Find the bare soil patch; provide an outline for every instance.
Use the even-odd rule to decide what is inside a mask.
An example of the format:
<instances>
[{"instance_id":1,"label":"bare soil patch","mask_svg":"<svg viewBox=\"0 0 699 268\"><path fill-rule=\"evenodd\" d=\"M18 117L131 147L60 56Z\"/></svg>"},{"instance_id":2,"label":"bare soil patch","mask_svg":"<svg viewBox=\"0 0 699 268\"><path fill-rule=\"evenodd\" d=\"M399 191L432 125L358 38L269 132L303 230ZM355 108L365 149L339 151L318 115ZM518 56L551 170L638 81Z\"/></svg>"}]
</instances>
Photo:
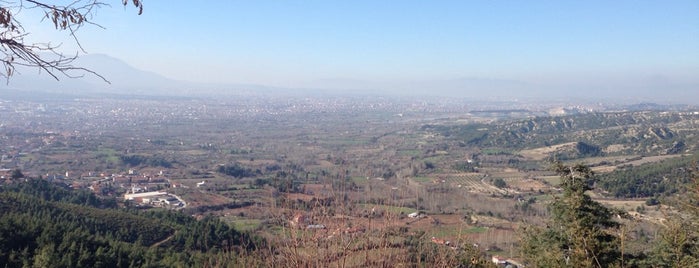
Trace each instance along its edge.
<instances>
[{"instance_id":1,"label":"bare soil patch","mask_svg":"<svg viewBox=\"0 0 699 268\"><path fill-rule=\"evenodd\" d=\"M535 160L542 160L548 157L550 153L566 148L575 146L576 142L571 142L555 145L525 150L520 151L520 155L528 159Z\"/></svg>"}]
</instances>

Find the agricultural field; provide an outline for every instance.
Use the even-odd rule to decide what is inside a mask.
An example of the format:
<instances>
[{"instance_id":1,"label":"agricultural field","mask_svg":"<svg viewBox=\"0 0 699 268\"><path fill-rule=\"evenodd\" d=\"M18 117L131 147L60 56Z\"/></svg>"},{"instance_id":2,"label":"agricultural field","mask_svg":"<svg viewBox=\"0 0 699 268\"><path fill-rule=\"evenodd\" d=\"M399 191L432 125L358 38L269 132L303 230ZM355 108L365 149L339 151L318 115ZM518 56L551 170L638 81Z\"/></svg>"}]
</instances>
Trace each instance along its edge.
<instances>
[{"instance_id":1,"label":"agricultural field","mask_svg":"<svg viewBox=\"0 0 699 268\"><path fill-rule=\"evenodd\" d=\"M546 119L524 117L488 118L483 114L474 119L452 109L432 110L428 107L390 103L377 110L367 103L344 104L325 112L314 110L288 112L283 108L257 113L230 113L231 106L253 105L248 103L206 103L206 113L198 113L196 117L176 116L178 107L204 105L203 103L178 100L173 103L123 119L116 125L104 125L111 120L85 115L46 117L47 121L75 119L64 124L81 130L72 132L53 128L19 132L2 140L3 167L20 170L28 176L46 177L79 187L100 186L104 197L119 197L135 187L157 187L149 182L153 178L162 179L158 188L181 196L188 204L181 212L199 219L209 216L218 217L234 228L259 235L279 248L279 258L293 257L306 264L318 256L324 263L347 265L368 260L377 262L387 254L399 259L410 254L408 245L443 246L446 241L459 245L477 245L481 253L518 258L519 229L528 224L543 224L550 215L547 206L561 196L561 177L551 170L553 159L570 165L582 163L607 180L596 185L611 185L617 188L598 188L588 193L597 201L640 219L639 230L656 230L663 221L663 212L674 211L671 205L646 205L648 199L671 200L678 192L682 181L658 180L685 170L695 155L697 138L688 131L696 117L680 112L667 124L682 126L682 129L649 129L641 118L654 127L669 117L647 113L611 113L605 116L584 114ZM616 199L612 193L635 193L632 184L617 183L620 172L632 172L643 166L645 171L637 176L661 185L667 191ZM574 123L554 129L540 123L553 121L575 122L595 130L593 135ZM628 143L610 142L609 137L621 129L626 129ZM122 178L124 182L98 186L93 184L112 176ZM123 107L138 106L139 102L115 101L107 105ZM1 127L7 134L16 127L7 123ZM64 106L79 106L85 104L66 102ZM94 122L91 127L82 127L81 122ZM158 102L142 101L148 108ZM99 180L82 179L99 176Z\"/></svg>"}]
</instances>

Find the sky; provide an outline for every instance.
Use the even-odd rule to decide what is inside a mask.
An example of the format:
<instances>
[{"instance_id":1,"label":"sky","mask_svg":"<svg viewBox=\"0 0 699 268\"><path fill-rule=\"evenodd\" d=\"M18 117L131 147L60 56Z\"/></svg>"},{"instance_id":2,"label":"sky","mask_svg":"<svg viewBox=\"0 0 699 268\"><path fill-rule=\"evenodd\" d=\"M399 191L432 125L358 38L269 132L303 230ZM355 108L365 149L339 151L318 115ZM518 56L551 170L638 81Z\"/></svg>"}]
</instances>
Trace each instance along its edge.
<instances>
[{"instance_id":1,"label":"sky","mask_svg":"<svg viewBox=\"0 0 699 268\"><path fill-rule=\"evenodd\" d=\"M350 87L394 86L400 90L421 90L404 86L410 84L455 84L448 81L503 81L553 88L574 88L587 87L632 89L641 86L648 90L648 85L678 85L685 88L699 84L699 1L621 1L465 1L397 1L370 0L334 1L330 0L240 1L144 1L144 13L139 16L133 6L122 7L121 1L105 0L114 4L96 11L92 20L106 29L86 25L77 34L87 53L105 54L122 60L137 68L158 73L170 78L197 82L258 84L291 87ZM36 18L27 23L32 27L32 38L64 41L63 50L74 54L74 46L64 33L56 33L50 24Z\"/></svg>"}]
</instances>

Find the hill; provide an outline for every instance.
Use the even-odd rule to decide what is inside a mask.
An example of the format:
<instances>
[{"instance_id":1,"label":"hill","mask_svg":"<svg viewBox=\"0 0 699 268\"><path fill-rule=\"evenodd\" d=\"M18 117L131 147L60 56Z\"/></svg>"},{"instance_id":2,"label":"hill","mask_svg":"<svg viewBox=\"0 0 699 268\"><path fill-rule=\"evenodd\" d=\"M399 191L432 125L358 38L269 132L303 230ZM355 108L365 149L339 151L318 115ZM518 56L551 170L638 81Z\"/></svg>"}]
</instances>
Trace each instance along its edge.
<instances>
[{"instance_id":1,"label":"hill","mask_svg":"<svg viewBox=\"0 0 699 268\"><path fill-rule=\"evenodd\" d=\"M191 266L211 262L236 262L236 252L252 250L256 244L249 235L238 232L219 220L209 217L199 221L189 216L167 211L147 212L115 208L114 202L96 199L89 193L72 191L43 180L29 180L24 182L3 186L0 192L0 248L0 262L11 267L30 265L41 267L92 267Z\"/></svg>"}]
</instances>

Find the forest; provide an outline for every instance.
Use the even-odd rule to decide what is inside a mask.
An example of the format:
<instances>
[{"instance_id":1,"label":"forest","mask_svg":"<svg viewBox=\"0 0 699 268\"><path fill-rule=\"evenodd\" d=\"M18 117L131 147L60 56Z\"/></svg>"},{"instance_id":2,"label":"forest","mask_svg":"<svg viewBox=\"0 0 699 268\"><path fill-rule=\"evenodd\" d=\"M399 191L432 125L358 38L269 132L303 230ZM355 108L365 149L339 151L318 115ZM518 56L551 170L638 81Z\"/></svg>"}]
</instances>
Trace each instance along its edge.
<instances>
[{"instance_id":1,"label":"forest","mask_svg":"<svg viewBox=\"0 0 699 268\"><path fill-rule=\"evenodd\" d=\"M225 263L235 266L245 264L242 253L248 254L266 246L264 239L248 233L237 231L216 218L208 217L198 220L190 216L171 211L143 211L135 209L117 207L115 200L98 198L86 191L74 191L44 180L30 179L25 182L3 186L0 190L0 261L7 267L199 267Z\"/></svg>"},{"instance_id":2,"label":"forest","mask_svg":"<svg viewBox=\"0 0 699 268\"><path fill-rule=\"evenodd\" d=\"M692 166L696 166L697 155L693 155L676 159L666 160L656 163L649 163L634 167L627 166L599 176L599 186L617 198L641 198L665 196L670 196L679 193L684 193L684 187L693 180Z\"/></svg>"}]
</instances>

